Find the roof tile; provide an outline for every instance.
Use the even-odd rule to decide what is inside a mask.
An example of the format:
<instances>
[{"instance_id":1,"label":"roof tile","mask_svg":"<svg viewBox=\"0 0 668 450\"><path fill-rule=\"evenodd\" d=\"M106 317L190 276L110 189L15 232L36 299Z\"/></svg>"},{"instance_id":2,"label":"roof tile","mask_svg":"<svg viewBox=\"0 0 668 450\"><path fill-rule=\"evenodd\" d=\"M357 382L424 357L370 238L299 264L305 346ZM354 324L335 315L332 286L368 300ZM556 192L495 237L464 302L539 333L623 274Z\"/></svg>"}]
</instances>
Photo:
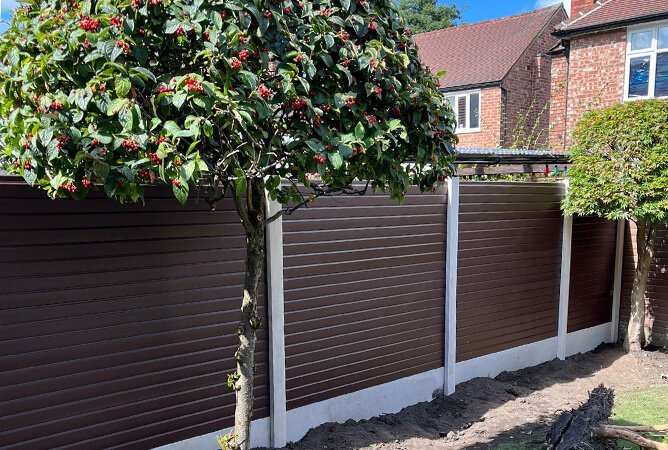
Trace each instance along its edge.
<instances>
[{"instance_id":1,"label":"roof tile","mask_svg":"<svg viewBox=\"0 0 668 450\"><path fill-rule=\"evenodd\" d=\"M556 28L559 31L575 31L612 23L636 19L662 14L668 14L668 0L603 0L601 4L587 13L573 18L564 25Z\"/></svg>"},{"instance_id":2,"label":"roof tile","mask_svg":"<svg viewBox=\"0 0 668 450\"><path fill-rule=\"evenodd\" d=\"M518 15L444 29L415 35L415 40L418 47L418 53L423 63L430 67L434 73L443 70L448 71L440 80L442 89L501 81L540 31L548 24L554 15L563 6L559 4L553 6Z\"/></svg>"}]
</instances>

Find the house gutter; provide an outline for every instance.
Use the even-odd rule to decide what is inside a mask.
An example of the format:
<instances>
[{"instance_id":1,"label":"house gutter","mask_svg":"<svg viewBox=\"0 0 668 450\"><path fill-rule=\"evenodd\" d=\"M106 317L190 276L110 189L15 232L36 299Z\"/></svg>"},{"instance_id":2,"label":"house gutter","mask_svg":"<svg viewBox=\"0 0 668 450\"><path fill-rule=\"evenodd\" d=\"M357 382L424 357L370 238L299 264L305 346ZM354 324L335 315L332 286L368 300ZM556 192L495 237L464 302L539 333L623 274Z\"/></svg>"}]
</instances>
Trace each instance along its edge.
<instances>
[{"instance_id":1,"label":"house gutter","mask_svg":"<svg viewBox=\"0 0 668 450\"><path fill-rule=\"evenodd\" d=\"M493 81L489 82L475 83L473 84L456 86L443 88L441 87L440 91L444 93L464 91L465 90L470 90L483 88L494 87L500 87L502 82L503 81Z\"/></svg>"},{"instance_id":2,"label":"house gutter","mask_svg":"<svg viewBox=\"0 0 668 450\"><path fill-rule=\"evenodd\" d=\"M615 21L581 28L569 29L567 25L566 28L561 30L557 30L552 33L554 36L563 39L585 34L604 31L621 28L652 21L659 21L668 19L668 12L664 12L630 19Z\"/></svg>"}]
</instances>

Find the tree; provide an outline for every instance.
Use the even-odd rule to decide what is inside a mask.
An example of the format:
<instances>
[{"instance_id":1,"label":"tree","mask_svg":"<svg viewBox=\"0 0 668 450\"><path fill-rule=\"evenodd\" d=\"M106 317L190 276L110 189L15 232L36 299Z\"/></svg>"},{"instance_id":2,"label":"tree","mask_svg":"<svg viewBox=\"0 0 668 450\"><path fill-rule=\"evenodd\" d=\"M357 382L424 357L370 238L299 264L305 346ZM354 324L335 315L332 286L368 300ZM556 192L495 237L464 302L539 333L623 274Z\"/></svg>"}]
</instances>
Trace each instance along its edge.
<instances>
[{"instance_id":1,"label":"tree","mask_svg":"<svg viewBox=\"0 0 668 450\"><path fill-rule=\"evenodd\" d=\"M85 198L90 190L103 189L109 197L122 202L142 200L145 183L170 183L178 201L186 202L190 189L197 188L213 207L227 194L232 196L247 237L246 272L238 333L237 372L228 377L237 399L233 448L249 448L256 332L262 321L257 312L258 282L263 268L265 224L323 195L364 193L366 189L353 187L353 181L366 181L366 187L386 190L400 202L409 185L418 185L424 192L443 182L453 170L451 163L455 118L438 90L436 78L420 64L412 36L391 0L347 0L303 2L288 0L218 0L22 0L8 31L0 38L3 83L0 104L0 130L5 144L0 157L11 172L22 176L28 184L45 189L51 197ZM289 206L274 216L266 217L265 194ZM310 183L311 174L319 174L320 182Z\"/></svg>"},{"instance_id":2,"label":"tree","mask_svg":"<svg viewBox=\"0 0 668 450\"><path fill-rule=\"evenodd\" d=\"M400 13L415 34L420 33L447 28L454 26L456 21L461 19L462 9L458 9L454 3L450 6L438 4L438 0L399 0L398 5Z\"/></svg>"},{"instance_id":3,"label":"tree","mask_svg":"<svg viewBox=\"0 0 668 450\"><path fill-rule=\"evenodd\" d=\"M612 220L625 219L637 224L637 240L638 261L635 271L631 296L631 314L624 345L626 351L638 351L641 347L644 326L645 308L644 295L650 267L654 253L658 226L668 220L668 123L668 101L650 100L641 102L629 102L590 112L577 125L574 132L574 145L571 151L573 164L569 172L570 186L563 204L566 214L592 214Z\"/></svg>"}]
</instances>

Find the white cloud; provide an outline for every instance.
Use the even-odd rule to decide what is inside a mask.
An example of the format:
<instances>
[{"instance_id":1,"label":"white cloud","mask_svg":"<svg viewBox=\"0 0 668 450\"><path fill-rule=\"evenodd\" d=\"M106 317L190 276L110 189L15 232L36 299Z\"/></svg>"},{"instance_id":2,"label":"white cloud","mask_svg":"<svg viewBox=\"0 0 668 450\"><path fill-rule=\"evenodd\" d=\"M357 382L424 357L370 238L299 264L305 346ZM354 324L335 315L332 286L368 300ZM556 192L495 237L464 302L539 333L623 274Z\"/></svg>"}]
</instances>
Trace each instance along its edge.
<instances>
[{"instance_id":1,"label":"white cloud","mask_svg":"<svg viewBox=\"0 0 668 450\"><path fill-rule=\"evenodd\" d=\"M571 0L536 0L535 4L535 8L542 8L559 3L563 3L567 13L570 14Z\"/></svg>"}]
</instances>

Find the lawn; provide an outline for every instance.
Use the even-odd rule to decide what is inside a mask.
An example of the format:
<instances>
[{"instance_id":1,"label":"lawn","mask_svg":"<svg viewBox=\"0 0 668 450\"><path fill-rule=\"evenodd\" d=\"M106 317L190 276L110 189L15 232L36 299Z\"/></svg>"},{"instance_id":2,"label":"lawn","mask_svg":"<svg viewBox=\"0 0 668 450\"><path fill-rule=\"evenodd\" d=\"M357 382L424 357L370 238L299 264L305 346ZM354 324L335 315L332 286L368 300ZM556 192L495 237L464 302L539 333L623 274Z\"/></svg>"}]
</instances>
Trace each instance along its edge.
<instances>
[{"instance_id":1,"label":"lawn","mask_svg":"<svg viewBox=\"0 0 668 450\"><path fill-rule=\"evenodd\" d=\"M610 423L616 425L653 425L668 424L668 386L656 386L651 388L641 389L634 389L622 391L616 393L614 408ZM622 440L617 442L623 449L638 449L638 447Z\"/></svg>"}]
</instances>

